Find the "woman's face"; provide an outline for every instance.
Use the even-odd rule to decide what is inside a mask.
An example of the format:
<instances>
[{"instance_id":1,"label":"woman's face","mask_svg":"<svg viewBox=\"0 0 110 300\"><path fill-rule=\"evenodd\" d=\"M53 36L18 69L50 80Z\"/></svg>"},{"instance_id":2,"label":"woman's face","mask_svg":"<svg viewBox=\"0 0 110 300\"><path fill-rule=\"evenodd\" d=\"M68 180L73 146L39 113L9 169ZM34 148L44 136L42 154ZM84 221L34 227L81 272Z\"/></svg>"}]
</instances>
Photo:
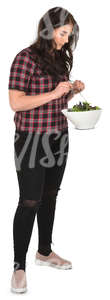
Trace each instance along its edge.
<instances>
[{"instance_id":1,"label":"woman's face","mask_svg":"<svg viewBox=\"0 0 110 300\"><path fill-rule=\"evenodd\" d=\"M69 34L70 36L73 30L73 24L67 24L63 26L61 26L58 28L54 29L53 34L53 38L57 45L57 49L61 49L64 44L67 43L68 43Z\"/></svg>"}]
</instances>

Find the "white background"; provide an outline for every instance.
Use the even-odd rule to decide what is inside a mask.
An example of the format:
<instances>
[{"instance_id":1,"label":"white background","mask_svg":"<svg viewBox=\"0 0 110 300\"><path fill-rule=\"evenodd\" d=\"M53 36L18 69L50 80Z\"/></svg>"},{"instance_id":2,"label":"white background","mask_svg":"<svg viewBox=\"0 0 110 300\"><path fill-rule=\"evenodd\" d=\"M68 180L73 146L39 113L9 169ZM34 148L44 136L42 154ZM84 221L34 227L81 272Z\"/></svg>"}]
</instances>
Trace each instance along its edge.
<instances>
[{"instance_id":1,"label":"white background","mask_svg":"<svg viewBox=\"0 0 110 300\"><path fill-rule=\"evenodd\" d=\"M37 220L35 222L27 256L27 270L28 292L20 297L36 299L69 299L79 300L83 299L87 300L110 299L110 186L110 182L109 178L110 170L110 146L109 142L110 132L110 99L109 82L110 78L109 74L110 66L110 38L109 30L110 26L109 9L109 1L94 1L81 0L67 1L39 1L17 1L12 0L8 1L4 1L0 10L0 26L1 32L0 36L1 68L0 76L1 88L1 112L0 116L1 126L1 159L0 164L1 168L0 187L1 200L0 219L0 227L1 231L0 238L0 262L1 266L0 270L2 282L0 289L1 296L7 299L18 297L10 292L10 284L13 268L13 243L12 232L13 220L19 196L18 184L16 174L14 162L14 134L15 126L13 121L14 113L9 106L8 91L8 86L9 72L12 61L18 52L29 45L35 39L37 32L37 24L44 13L49 9L56 6L61 6L69 10L73 15L78 23L80 28L80 32L78 44L74 54L74 60L71 78L73 80L82 80L85 84L85 90L82 92L86 99L93 104L98 105L103 109L101 117L95 128L90 130L76 130L70 121L68 121L69 131L69 155L65 172L58 197L53 233L53 250L62 257L72 261L73 266L73 270L59 270L47 267L39 267L34 264L34 257L37 250L38 233L37 232ZM83 98L77 95L69 103L70 107Z\"/></svg>"}]
</instances>

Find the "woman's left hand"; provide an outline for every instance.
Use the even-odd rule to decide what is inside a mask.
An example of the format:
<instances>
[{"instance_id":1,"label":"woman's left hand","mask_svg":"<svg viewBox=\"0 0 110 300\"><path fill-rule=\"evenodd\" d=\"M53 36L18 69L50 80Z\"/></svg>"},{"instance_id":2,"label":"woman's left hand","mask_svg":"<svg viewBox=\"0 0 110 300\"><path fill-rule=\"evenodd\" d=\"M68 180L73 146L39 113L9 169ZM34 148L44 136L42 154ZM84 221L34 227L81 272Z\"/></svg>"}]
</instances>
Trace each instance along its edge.
<instances>
[{"instance_id":1,"label":"woman's left hand","mask_svg":"<svg viewBox=\"0 0 110 300\"><path fill-rule=\"evenodd\" d=\"M80 92L85 89L85 87L84 83L79 80L77 80L72 83L74 92L76 94Z\"/></svg>"}]
</instances>

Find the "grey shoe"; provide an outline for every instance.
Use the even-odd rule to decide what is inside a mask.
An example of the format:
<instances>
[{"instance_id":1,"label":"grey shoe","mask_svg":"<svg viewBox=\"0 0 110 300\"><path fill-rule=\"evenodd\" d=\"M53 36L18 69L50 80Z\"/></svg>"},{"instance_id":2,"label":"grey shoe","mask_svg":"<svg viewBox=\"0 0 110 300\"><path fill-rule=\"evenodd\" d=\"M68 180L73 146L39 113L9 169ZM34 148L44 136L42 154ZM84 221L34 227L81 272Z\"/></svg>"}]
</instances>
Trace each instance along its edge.
<instances>
[{"instance_id":1,"label":"grey shoe","mask_svg":"<svg viewBox=\"0 0 110 300\"><path fill-rule=\"evenodd\" d=\"M62 258L53 251L47 256L42 255L37 251L35 258L35 262L37 265L46 266L54 267L54 268L66 270L68 269L72 269L72 263L69 261Z\"/></svg>"},{"instance_id":2,"label":"grey shoe","mask_svg":"<svg viewBox=\"0 0 110 300\"><path fill-rule=\"evenodd\" d=\"M20 269L21 270L17 270L13 272L11 280L11 291L15 293L23 293L27 291L27 285L26 274L24 270Z\"/></svg>"}]
</instances>

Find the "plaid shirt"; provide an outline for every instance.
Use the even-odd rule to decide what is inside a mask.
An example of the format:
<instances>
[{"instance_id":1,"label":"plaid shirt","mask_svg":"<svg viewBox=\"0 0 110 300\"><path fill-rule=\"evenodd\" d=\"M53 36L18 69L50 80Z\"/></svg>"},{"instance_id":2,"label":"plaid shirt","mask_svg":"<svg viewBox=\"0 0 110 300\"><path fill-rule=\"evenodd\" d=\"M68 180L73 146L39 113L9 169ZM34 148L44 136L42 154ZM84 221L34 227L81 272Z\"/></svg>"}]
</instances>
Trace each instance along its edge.
<instances>
[{"instance_id":1,"label":"plaid shirt","mask_svg":"<svg viewBox=\"0 0 110 300\"><path fill-rule=\"evenodd\" d=\"M17 90L24 91L26 95L37 95L42 93L46 93L52 91L59 83L49 74L43 74L42 69L41 71L40 65L33 60L31 50L29 46L18 53L15 57L12 63L10 70L8 89L13 89ZM66 94L45 104L30 110L24 111L16 111L14 115L14 119L15 125L17 130L33 132L34 131L40 132L47 131L52 131L56 132L58 130L63 130L68 127L67 119L61 111L63 109L68 107L68 94ZM63 75L61 81L68 80L67 75Z\"/></svg>"}]
</instances>

